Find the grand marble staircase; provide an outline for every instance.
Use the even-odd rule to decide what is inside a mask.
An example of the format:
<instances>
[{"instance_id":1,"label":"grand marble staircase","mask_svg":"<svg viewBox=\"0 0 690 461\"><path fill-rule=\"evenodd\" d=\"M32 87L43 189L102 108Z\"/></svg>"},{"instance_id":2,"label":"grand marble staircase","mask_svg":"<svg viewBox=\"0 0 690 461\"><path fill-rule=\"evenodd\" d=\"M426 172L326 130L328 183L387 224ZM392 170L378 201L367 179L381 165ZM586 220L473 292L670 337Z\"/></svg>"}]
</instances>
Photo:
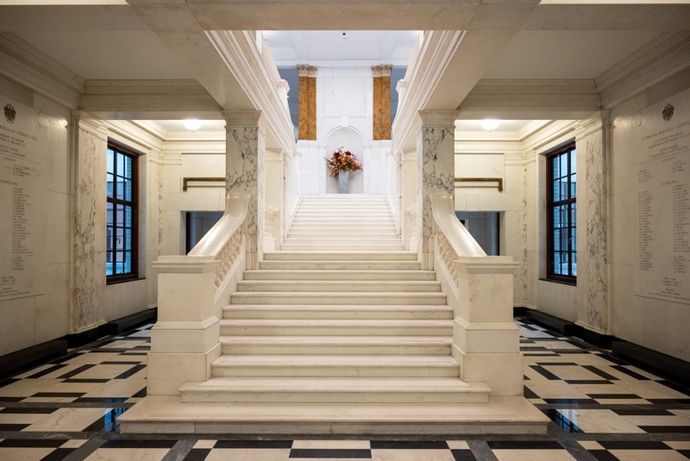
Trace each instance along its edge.
<instances>
[{"instance_id":1,"label":"grand marble staircase","mask_svg":"<svg viewBox=\"0 0 690 461\"><path fill-rule=\"evenodd\" d=\"M382 196L335 196L304 197L299 207L282 251L266 254L257 271L246 271L224 312L221 328L223 355L212 364L212 378L204 383L190 383L180 389L183 402L253 402L332 403L450 403L487 402L490 390L484 383L468 384L459 379L459 364L450 354L452 330L452 312L433 271L422 271L415 254L403 251L387 203Z\"/></svg>"},{"instance_id":2,"label":"grand marble staircase","mask_svg":"<svg viewBox=\"0 0 690 461\"><path fill-rule=\"evenodd\" d=\"M220 327L221 355L210 362L210 378L202 382L188 381L178 389L179 395L150 396L120 418L124 432L163 432L303 434L361 434L544 433L546 425L544 416L523 398L497 397L484 382L463 382L459 363L451 354L454 331L453 311L434 271L423 271L415 253L404 251L388 205L383 197L347 195L303 196L281 251L264 254L257 270L246 270L223 311Z\"/></svg>"}]
</instances>

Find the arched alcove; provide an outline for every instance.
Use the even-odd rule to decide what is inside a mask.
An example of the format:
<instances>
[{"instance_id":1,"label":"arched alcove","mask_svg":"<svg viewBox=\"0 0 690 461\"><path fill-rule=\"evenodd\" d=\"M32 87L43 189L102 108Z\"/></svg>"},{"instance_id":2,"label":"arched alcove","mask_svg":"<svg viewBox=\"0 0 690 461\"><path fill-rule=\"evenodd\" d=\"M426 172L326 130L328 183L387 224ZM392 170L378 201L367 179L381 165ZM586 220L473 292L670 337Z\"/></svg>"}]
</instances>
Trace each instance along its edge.
<instances>
[{"instance_id":1,"label":"arched alcove","mask_svg":"<svg viewBox=\"0 0 690 461\"><path fill-rule=\"evenodd\" d=\"M337 149L342 146L344 150L348 150L357 156L362 163L364 168L367 168L364 156L364 143L361 136L357 130L347 127L338 127L331 131L327 138L325 154L324 157L329 157ZM363 193L363 172L352 172L350 180L350 193ZM327 168L325 168L326 182L326 193L337 193L337 180L330 176Z\"/></svg>"}]
</instances>

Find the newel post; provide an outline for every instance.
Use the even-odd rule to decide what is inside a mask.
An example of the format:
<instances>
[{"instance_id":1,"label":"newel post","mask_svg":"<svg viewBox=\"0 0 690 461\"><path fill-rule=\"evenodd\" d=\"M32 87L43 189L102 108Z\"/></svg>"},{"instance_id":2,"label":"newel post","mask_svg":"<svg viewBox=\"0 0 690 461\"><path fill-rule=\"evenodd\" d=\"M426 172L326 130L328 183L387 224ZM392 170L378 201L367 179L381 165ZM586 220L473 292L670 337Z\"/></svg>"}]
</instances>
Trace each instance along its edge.
<instances>
[{"instance_id":1,"label":"newel post","mask_svg":"<svg viewBox=\"0 0 690 461\"><path fill-rule=\"evenodd\" d=\"M220 330L219 309L216 298L216 279L222 263L213 256L161 256L160 260L153 264L158 274L158 320L151 333L151 351L148 358L148 376L147 391L148 395L177 395L179 387L184 383L190 381L206 381L210 376L210 365L220 355L221 347L219 342Z\"/></svg>"},{"instance_id":2,"label":"newel post","mask_svg":"<svg viewBox=\"0 0 690 461\"><path fill-rule=\"evenodd\" d=\"M484 382L490 387L492 395L511 396L523 396L523 381L522 358L519 346L519 330L513 319L513 275L518 266L512 257L498 256L483 256L481 257L457 257L452 264L456 282L457 303L454 309L454 325L453 354L461 365L461 379L467 382Z\"/></svg>"}]
</instances>

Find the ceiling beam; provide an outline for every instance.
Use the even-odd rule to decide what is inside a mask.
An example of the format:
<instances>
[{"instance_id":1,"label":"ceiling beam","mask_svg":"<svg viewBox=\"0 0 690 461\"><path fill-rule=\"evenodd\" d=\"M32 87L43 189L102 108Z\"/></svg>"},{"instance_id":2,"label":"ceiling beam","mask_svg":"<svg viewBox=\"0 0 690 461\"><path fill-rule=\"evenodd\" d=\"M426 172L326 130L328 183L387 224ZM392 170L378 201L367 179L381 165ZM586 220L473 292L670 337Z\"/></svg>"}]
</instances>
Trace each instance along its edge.
<instances>
[{"instance_id":1,"label":"ceiling beam","mask_svg":"<svg viewBox=\"0 0 690 461\"><path fill-rule=\"evenodd\" d=\"M193 75L220 107L227 112L253 110L257 109L228 68L226 63L218 53L203 29L183 1L169 2L171 1L127 0L137 14L171 51L187 64Z\"/></svg>"},{"instance_id":2,"label":"ceiling beam","mask_svg":"<svg viewBox=\"0 0 690 461\"><path fill-rule=\"evenodd\" d=\"M479 82L466 97L460 106L457 119L480 119L489 118L514 120L579 119L601 109L601 99L594 79L486 79Z\"/></svg>"},{"instance_id":3,"label":"ceiling beam","mask_svg":"<svg viewBox=\"0 0 690 461\"><path fill-rule=\"evenodd\" d=\"M428 100L420 109L427 110L456 110L465 98L500 55L511 39L522 27L524 23L537 6L538 0L527 1L506 3L502 2L489 3L481 5L468 27L456 49L447 64L444 72Z\"/></svg>"},{"instance_id":4,"label":"ceiling beam","mask_svg":"<svg viewBox=\"0 0 690 461\"><path fill-rule=\"evenodd\" d=\"M80 101L80 108L101 118L112 120L132 119L141 120L155 120L196 118L197 119L221 119L223 110L201 85L195 80L87 80Z\"/></svg>"}]
</instances>

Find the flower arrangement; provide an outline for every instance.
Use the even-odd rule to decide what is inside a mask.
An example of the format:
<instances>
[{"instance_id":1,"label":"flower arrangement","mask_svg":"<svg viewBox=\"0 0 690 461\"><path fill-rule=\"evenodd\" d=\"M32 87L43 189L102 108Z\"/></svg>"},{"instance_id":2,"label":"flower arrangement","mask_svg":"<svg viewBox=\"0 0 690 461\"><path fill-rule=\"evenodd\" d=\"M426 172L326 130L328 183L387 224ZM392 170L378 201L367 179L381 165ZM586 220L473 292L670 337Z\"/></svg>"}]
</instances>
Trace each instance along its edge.
<instances>
[{"instance_id":1,"label":"flower arrangement","mask_svg":"<svg viewBox=\"0 0 690 461\"><path fill-rule=\"evenodd\" d=\"M357 156L349 151L345 151L341 145L330 157L325 158L328 166L330 175L335 178L338 177L339 171L361 171L363 168Z\"/></svg>"}]
</instances>

